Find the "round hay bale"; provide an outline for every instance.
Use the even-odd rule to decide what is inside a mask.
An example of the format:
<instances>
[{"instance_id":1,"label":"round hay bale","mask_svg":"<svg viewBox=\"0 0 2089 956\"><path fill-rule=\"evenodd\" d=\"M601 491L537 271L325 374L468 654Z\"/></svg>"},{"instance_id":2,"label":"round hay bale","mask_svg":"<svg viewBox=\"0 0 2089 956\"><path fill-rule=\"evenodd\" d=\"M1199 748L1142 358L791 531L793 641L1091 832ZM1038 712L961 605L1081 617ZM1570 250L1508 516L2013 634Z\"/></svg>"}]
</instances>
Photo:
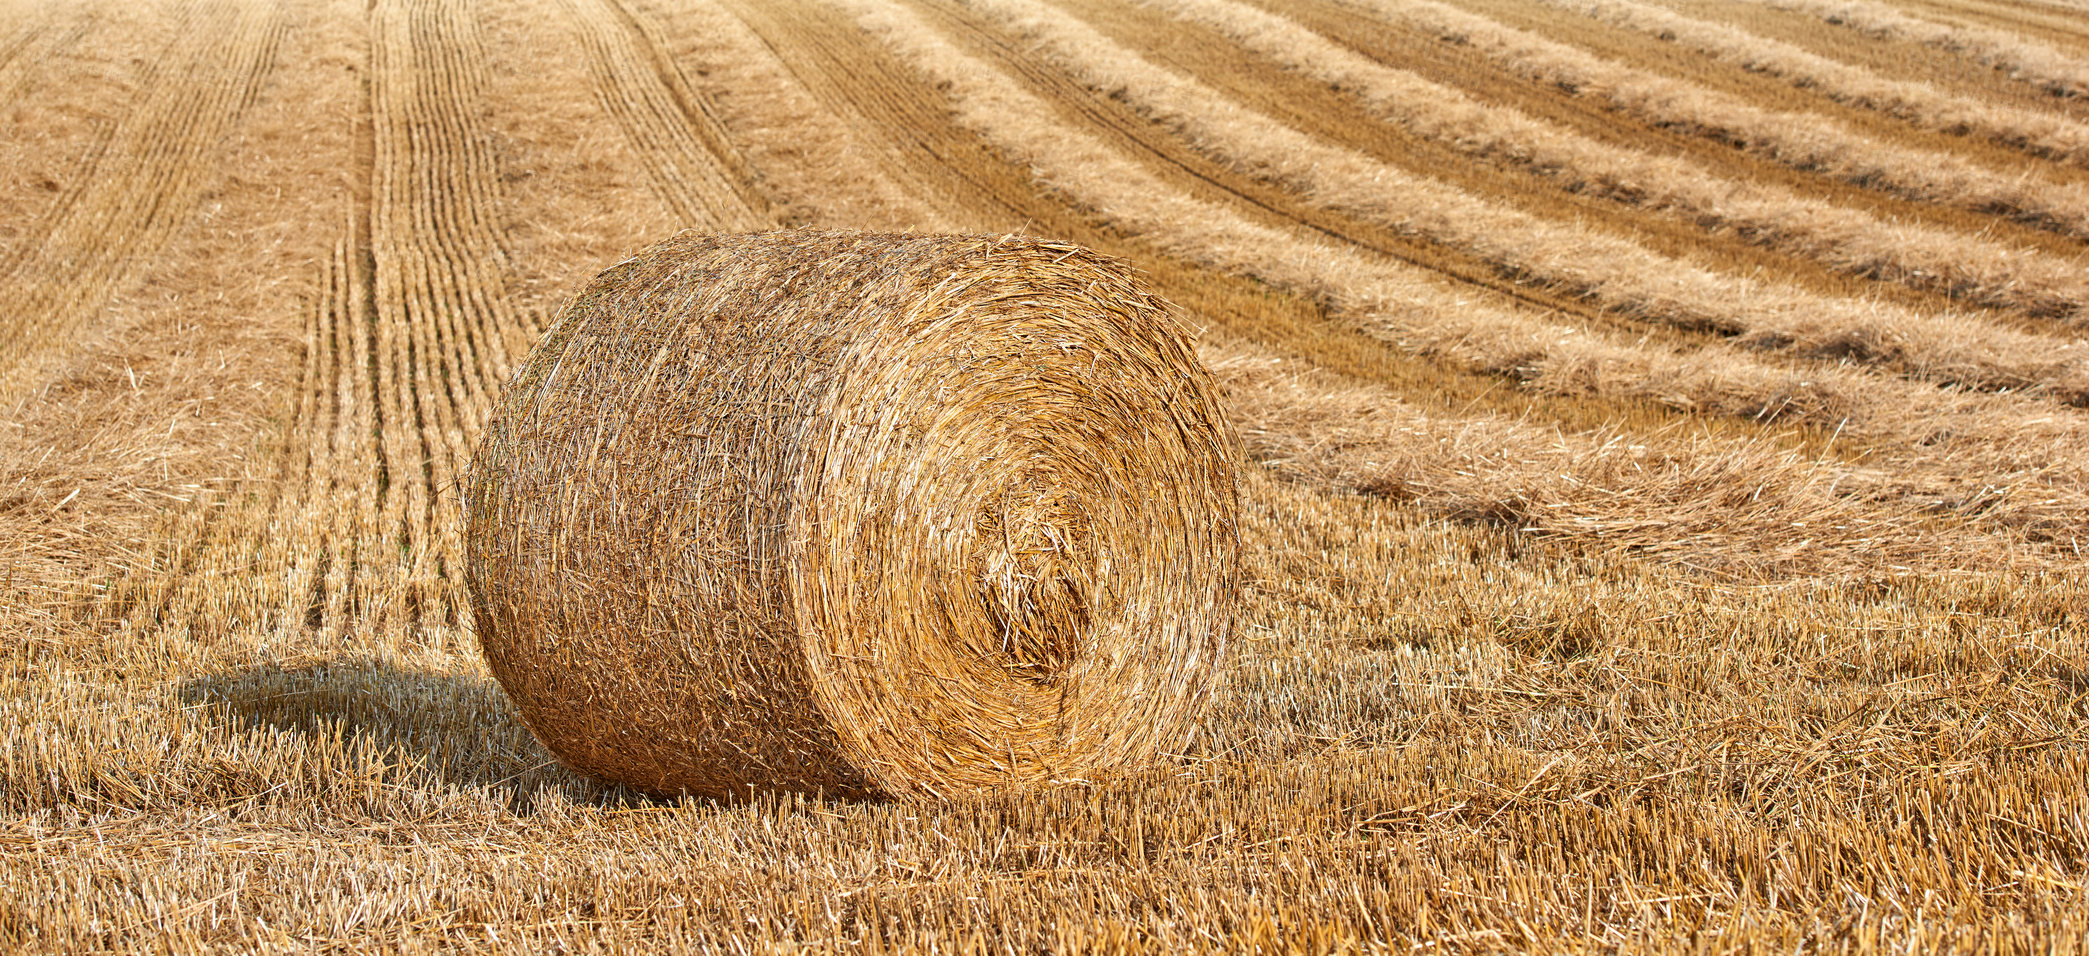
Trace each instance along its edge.
<instances>
[{"instance_id":1,"label":"round hay bale","mask_svg":"<svg viewBox=\"0 0 2089 956\"><path fill-rule=\"evenodd\" d=\"M734 237L683 233L605 271L573 300L512 381L481 445L467 494L469 575L479 637L492 670L538 739L574 770L652 792L744 796L749 788L937 797L1121 768L1182 742L1230 626L1237 577L1237 444L1179 316L1125 264L1072 245L1018 237L920 237L782 231Z\"/></svg>"}]
</instances>

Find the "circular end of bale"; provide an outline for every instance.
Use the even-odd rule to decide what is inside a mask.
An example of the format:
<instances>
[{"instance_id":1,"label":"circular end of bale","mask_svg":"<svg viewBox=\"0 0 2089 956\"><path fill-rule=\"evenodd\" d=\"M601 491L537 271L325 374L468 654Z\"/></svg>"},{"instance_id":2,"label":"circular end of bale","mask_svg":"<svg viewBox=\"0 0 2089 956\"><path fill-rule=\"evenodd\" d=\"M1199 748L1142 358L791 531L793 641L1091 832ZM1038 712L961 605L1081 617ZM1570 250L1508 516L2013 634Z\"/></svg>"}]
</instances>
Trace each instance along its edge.
<instances>
[{"instance_id":1,"label":"circular end of bale","mask_svg":"<svg viewBox=\"0 0 2089 956\"><path fill-rule=\"evenodd\" d=\"M482 442L467 492L469 576L478 635L492 670L537 738L574 770L651 792L742 796L751 789L939 797L1121 770L1181 744L1231 624L1237 568L1237 444L1181 320L1126 264L1072 245L1025 238L786 232L732 236L682 234L607 270L577 296L519 370Z\"/></svg>"}]
</instances>

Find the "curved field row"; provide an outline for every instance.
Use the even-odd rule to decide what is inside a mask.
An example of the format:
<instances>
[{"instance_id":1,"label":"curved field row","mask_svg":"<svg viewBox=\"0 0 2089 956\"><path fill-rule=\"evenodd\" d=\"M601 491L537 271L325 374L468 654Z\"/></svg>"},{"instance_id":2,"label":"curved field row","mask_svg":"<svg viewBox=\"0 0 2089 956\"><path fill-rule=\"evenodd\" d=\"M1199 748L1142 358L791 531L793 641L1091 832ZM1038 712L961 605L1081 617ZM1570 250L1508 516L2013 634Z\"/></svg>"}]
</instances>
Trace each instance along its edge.
<instances>
[{"instance_id":1,"label":"curved field row","mask_svg":"<svg viewBox=\"0 0 2089 956\"><path fill-rule=\"evenodd\" d=\"M1663 216L1710 234L1733 234L1745 241L1817 262L1842 273L1937 291L1985 305L2012 307L2042 315L2070 315L2089 301L2089 282L2080 265L1953 230L1886 220L1865 211L1833 205L1779 185L1726 178L1721 171L1685 158L1614 146L1507 106L1482 103L1449 86L1372 61L1286 18L1228 0L1158 0L1149 4L1216 31L1290 69L1351 94L1382 119L1466 155L1527 170L1574 194L1598 196Z\"/></svg>"},{"instance_id":2,"label":"curved field row","mask_svg":"<svg viewBox=\"0 0 2089 956\"><path fill-rule=\"evenodd\" d=\"M1142 165L1159 180L1197 200L1225 205L1258 225L1280 229L1302 228L1320 239L1337 242L1437 276L1455 279L1467 291L1508 307L1558 311L1610 332L1664 343L1717 338L1709 331L1617 319L1603 304L1571 288L1558 288L1505 272L1483 252L1438 242L1426 235L1312 200L1287 184L1240 165L1156 122L1124 99L1090 87L1045 57L1035 56L1022 39L1009 36L980 15L960 6L944 4L937 8L957 42L1000 63L1041 102L1066 119L1085 128ZM918 80L910 75L894 82L902 86Z\"/></svg>"},{"instance_id":3,"label":"curved field row","mask_svg":"<svg viewBox=\"0 0 2089 956\"><path fill-rule=\"evenodd\" d=\"M218 2L202 5L184 25L174 58L153 74L140 102L114 128L92 171L78 177L85 185L49 220L44 232L22 242L22 254L0 273L0 298L12 304L0 323L0 398L13 398L36 374L31 366L38 356L63 353L69 340L129 277L134 267L162 248L190 214L212 181L214 153L272 65L282 22L275 10L257 3Z\"/></svg>"},{"instance_id":4,"label":"curved field row","mask_svg":"<svg viewBox=\"0 0 2089 956\"><path fill-rule=\"evenodd\" d=\"M1413 478L1407 494L1427 498L1439 508L1468 513L1487 507L1483 487L1458 482L1458 468L1429 469L1429 454L1445 461L1473 461L1488 443L1500 443L1505 456L1560 461L1560 468L1587 477L1581 468L1599 468L1600 454L1577 466L1576 458L1593 450L1556 432L1543 452L1526 440L1507 440L1516 429L1479 420L1361 409L1391 399L1391 392L1376 392L1384 399L1371 399L1364 405L1334 405L1317 413L1312 402L1287 399L1300 386L1294 376L1321 376L1311 368L1350 369L1367 380L1396 359L1383 354L1364 365L1345 358L1347 351L1330 351L1311 344L1316 328L1289 327L1285 333L1268 336L1255 327L1255 319L1239 314L1239 301L1200 297L1196 288L1209 288L1213 278L1195 278L1192 273L1180 273L1170 260L1133 249L1129 252L1148 262L1170 295L1221 321L1228 333L1267 342L1271 349L1308 357L1309 365L1296 365L1273 384L1262 369L1277 359L1257 359L1236 345L1222 349L1222 375L1235 396L1235 409L1244 415L1269 415L1258 420L1242 420L1261 456L1285 461L1285 466L1341 484L1370 484L1370 477L1402 473ZM839 69L826 92L849 95L829 101L829 106L847 114L841 127L872 136L888 132L894 136L929 136L938 123L920 113L901 113L908 119L878 118L873 107L906 99L907 77L889 77L873 62L836 43L836 38L818 39L812 24L819 20L819 9L775 10L764 4L743 10L762 27L761 43L719 52L719 63L745 64L779 49L792 51L792 70L802 77L822 74L824 69ZM992 161L977 159L956 140L937 139L924 146L922 164L906 166L914 173L957 173L960 164L964 180L922 180L923 199L967 195L967 189L986 185ZM988 193L966 199L977 210L1004 201L1020 207L1008 212L1054 234L1075 234L1104 248L1125 248L1121 240L1112 240L1107 232L1082 232L1082 225L1035 203L1019 201L1019 186L993 186ZM1588 504L1552 499L1548 518L1559 518L1558 528L1584 527L1589 537L1615 531ZM1689 469L1688 461L1707 461L1718 449L1685 450L1662 438L1635 438L1652 441L1653 455L1681 455L1667 460ZM1504 481L1498 488L1516 488L1495 500L1526 498L1546 501L1545 493L1536 493L1498 469L1476 468L1463 473ZM1435 380L1387 380L1387 384L1421 398L1455 372L1448 369ZM996 115L1027 118L1041 114L1033 103L999 102ZM1659 498L1657 479L1642 485L1627 481L1622 483ZM945 76L939 73L914 81L914 89L934 87ZM1124 180L1131 174L1115 167L1098 173L1107 180ZM1734 454L1752 446L1742 440L1720 446ZM759 76L763 87L782 83L777 72ZM1319 377L1315 388L1353 388ZM1063 130L1037 133L1052 140L1071 140ZM1304 324L1331 324L1331 319L1304 314ZM772 117L754 114L747 121L766 128ZM1389 461L1394 467L1373 471L1369 461ZM1381 413L1388 415L1395 426L1369 421ZM706 34L724 30L712 21L703 21ZM1848 482L1847 474L1830 469L1816 474L1843 474L1831 482ZM1183 220L1209 224L1213 217L1197 215ZM1028 154L1016 154L1019 166L1033 163ZM1358 422L1343 422L1344 413L1359 413ZM981 73L954 66L953 73ZM1251 367L1251 372L1232 374L1238 367ZM1758 541L1745 534L1737 541ZM1020 170L998 174L1023 176ZM1150 192L1169 192L1171 185ZM1265 246L1274 253L1284 246ZM1769 480L1769 486L1782 486L1778 480ZM1710 513L1731 513L1716 507Z\"/></svg>"},{"instance_id":5,"label":"curved field row","mask_svg":"<svg viewBox=\"0 0 2089 956\"><path fill-rule=\"evenodd\" d=\"M1573 225L1549 222L1325 143L1239 106L1187 78L1158 67L1079 23L1018 0L981 0L992 15L1038 46L1094 89L1108 91L1242 172L1271 178L1333 210L1477 254L1497 268L1535 284L1562 288L1644 321L1713 329L1739 337L1748 347L1854 360L1920 378L1987 388L2047 388L2067 403L2089 402L2089 368L2067 341L2013 332L1953 317L1921 315L1883 304L1826 297L1721 275Z\"/></svg>"},{"instance_id":6,"label":"curved field row","mask_svg":"<svg viewBox=\"0 0 2089 956\"><path fill-rule=\"evenodd\" d=\"M1279 228L1305 226L1325 238L1356 246L1501 294L1506 301L1560 310L1599 326L1619 324L1601 303L1570 290L1558 290L1503 274L1479 252L1437 242L1416 234L1397 230L1313 202L1290 189L1216 158L1129 108L1120 98L1105 96L1068 78L1060 69L1029 55L1021 42L999 38L989 27L969 25L956 10L945 10L953 17L947 21L964 39L1001 60L1033 93L1075 121L1089 126L1173 186L1205 200L1227 204L1242 202L1237 209L1254 221ZM1708 335L1679 331L1675 325L1624 322L1632 337L1687 341L1707 339Z\"/></svg>"},{"instance_id":7,"label":"curved field row","mask_svg":"<svg viewBox=\"0 0 2089 956\"><path fill-rule=\"evenodd\" d=\"M2089 126L2063 116L1958 96L1925 83L1887 78L1739 28L1699 20L1632 0L1546 0L1552 5L1670 42L1679 43L1715 59L1752 71L1780 77L1795 86L1818 92L1846 104L1886 114L1933 131L1953 133L1964 131L2049 159L2079 165L2089 164Z\"/></svg>"},{"instance_id":8,"label":"curved field row","mask_svg":"<svg viewBox=\"0 0 2089 956\"><path fill-rule=\"evenodd\" d=\"M1599 99L1611 108L1652 125L1712 139L1795 168L1890 192L1908 199L1943 204L1981 213L1997 213L2077 238L2089 237L2089 187L2031 172L2003 172L1953 155L1903 143L1887 143L1817 115L1762 108L1736 96L1613 63L1582 50L1430 0L1399 4L1388 0L1341 0L1374 16L1414 25L1452 42L1468 45L1501 69L1579 96Z\"/></svg>"},{"instance_id":9,"label":"curved field row","mask_svg":"<svg viewBox=\"0 0 2089 956\"><path fill-rule=\"evenodd\" d=\"M1944 540L1959 542L1934 553L2017 549L2006 530L1987 544L1972 544L2011 521L1996 514L1965 525L1903 494L1901 504L1857 504L1870 481L1803 457L1805 480L1775 464L1789 454L1759 433L1700 443L1640 413L1633 439L1533 430L1472 412L1475 407L1549 418L1578 429L1630 419L1632 399L1604 399L1576 387L1567 399L1490 386L1455 366L1429 369L1384 347L1348 338L1341 320L1315 314L1287 316L1247 296L1225 292L1229 279L1187 267L1031 201L1010 212L1033 226L1138 257L1169 296L1218 322L1231 339L1225 384L1257 455L1313 480L1379 491L1455 515L1507 514L1505 501L1545 501L1523 512L1533 526L1570 539L1637 548L1659 547L1660 529L1610 509L1621 500L1685 502L1676 511L1734 523L1731 537L1697 539L1668 553L1701 566L1789 570L1854 559L1866 549L1845 537L1761 564L1776 533L1809 512L1860 515L1828 525L1861 539L1865 528L1905 527L1911 516L1894 508L1918 507ZM790 52L801 76L832 60L845 64L849 100L837 103L857 132L879 131L893 120L876 118L874 104L934 86L940 77L886 77L873 60L838 50L812 30L818 10L775 11L763 6L755 15L767 45ZM1268 378L1266 350L1306 360L1295 368L1339 371L1361 386L1317 380L1336 390L1446 402L1445 414L1395 411L1325 433L1341 413L1316 412L1287 377ZM1032 160L1017 155L1014 167L968 153L955 136L942 135L914 173L958 172L947 165L962 160L962 174L974 186L1006 178L991 194L1016 204ZM1720 502L1714 485L1681 479L1716 461L1756 463L1756 486L1774 489L1758 504ZM1142 174L1112 167L1098 173L1147 194L1168 194L1176 187L1146 182ZM1354 256L1328 247L1294 253L1285 243L1261 247L1283 260ZM967 185L944 179L923 182L923 192L937 197L964 196ZM936 129L932 121L911 119L897 125L916 136ZM1033 104L999 103L1009 116L1035 116ZM1173 244L1142 221L1130 223L1130 231ZM1406 475L1397 488L1380 483L1384 475ZM1061 131L1041 133L1059 141L1081 137ZM1847 498L1821 497L1838 483ZM1327 294L1331 280L1320 280L1314 291ZM1629 445L1643 458L1619 457ZM1456 467L1486 460L1498 467ZM1185 211L1207 225L1214 217ZM1630 475L1613 470L1630 459ZM1297 275L1275 276L1295 287ZM1529 470L1497 466L1521 461ZM1255 266L1228 264L1255 275Z\"/></svg>"},{"instance_id":10,"label":"curved field row","mask_svg":"<svg viewBox=\"0 0 2089 956\"><path fill-rule=\"evenodd\" d=\"M2008 508L1984 517L2047 535L2068 533L2070 502L2079 499L2083 462L2054 460L2044 439L2021 445L1991 441L1996 429L2021 428L2058 435L2080 433L2085 425L2069 414L2032 421L2019 403L1896 387L1873 378L1820 368L1801 383L1734 354L1681 362L1675 357L1632 353L1523 316L1487 312L1470 299L1443 291L1423 276L1392 269L1349 250L1246 222L1220 207L1183 196L1080 132L1034 122L1048 111L1004 78L986 86L993 69L940 41L925 23L902 9L858 7L866 27L898 50L934 84L949 84L965 122L980 129L1070 197L1176 254L1324 298L1401 344L1466 367L1516 369L1535 386L1622 397L1640 396L1682 403L1702 413L1751 413L1766 409L1798 419L1825 414L1852 433L1894 444L1898 472L1910 479L1925 472L1946 487L1976 474L2022 483ZM1918 420L1926 426L1980 439L1953 440L1949 459L1923 443L1900 444Z\"/></svg>"},{"instance_id":11,"label":"curved field row","mask_svg":"<svg viewBox=\"0 0 2089 956\"><path fill-rule=\"evenodd\" d=\"M690 226L721 231L747 231L765 225L759 197L744 188L744 164L678 68L662 51L658 29L647 14L633 10L625 0L568 0L563 5L585 48L599 99L623 129L633 153L642 159L656 187L680 221Z\"/></svg>"},{"instance_id":12,"label":"curved field row","mask_svg":"<svg viewBox=\"0 0 2089 956\"><path fill-rule=\"evenodd\" d=\"M1907 38L1871 35L1858 30L1835 26L1801 10L1754 0L1656 0L1659 6L1701 20L1732 26L1878 76L1916 81L1961 98L2065 117L2078 122L2089 121L2089 101L2054 94L1965 55ZM1897 128L1901 136L1992 163L2006 164L2036 157L2019 149L1965 132L1933 132L1881 113L1841 103L1768 74L1745 74L1772 95L1768 101L1808 104L1800 107L1837 117L1880 138L1892 139ZM1639 44L1672 57L1698 56L1711 74L1731 80L1738 68L1704 58L1682 46L1661 42L1638 32L1605 26L1579 15L1567 14L1556 18L1584 30L1596 27L1618 44ZM2066 174L2081 173L2082 167L2054 163L2051 168Z\"/></svg>"},{"instance_id":13,"label":"curved field row","mask_svg":"<svg viewBox=\"0 0 2089 956\"><path fill-rule=\"evenodd\" d=\"M1912 41L1960 55L2003 72L2020 81L2057 96L2089 96L2089 62L2032 39L2004 31L1968 25L1949 25L1904 14L1886 6L1866 0L1768 0L1769 7L1804 12L1832 25L1847 27L1876 38Z\"/></svg>"},{"instance_id":14,"label":"curved field row","mask_svg":"<svg viewBox=\"0 0 2089 956\"><path fill-rule=\"evenodd\" d=\"M1480 324L1486 328L1498 328L1498 334L1475 334L1475 315L1488 311L1470 298L1447 296L1413 273L1397 281L1393 276L1401 276L1397 266L1387 272L1387 263L1375 263L1351 250L1320 250L1320 244L1308 240L1315 253L1300 253L1275 258L1288 264L1256 263L1251 256L1239 255L1225 259L1229 268L1238 265L1256 276L1297 278L1301 272L1290 261L1321 261L1328 264L1327 277L1307 285L1316 294L1326 294L1338 302L1355 308L1361 300L1365 311L1382 308L1393 316L1403 312L1414 316L1411 324L1404 320L1398 327L1406 343L1429 349L1429 342L1456 342L1456 349L1477 367L1522 367L1537 375L1542 363L1494 365L1488 355L1496 355L1480 342L1499 340L1512 349L1528 349L1514 331L1526 317L1487 319ZM1067 181L1047 176L1048 181L1078 196L1100 196L1130 191L1089 192L1072 188L1072 184L1104 184L1142 175L1129 170L1117 159L1106 159L1095 153L1085 167L1109 167L1109 173L1081 174L1082 164L1069 159L1054 169L1067 169ZM1142 200L1129 208L1140 216L1132 221L1132 232L1149 236L1171 236L1175 232L1158 224L1170 221L1166 215L1143 215L1143 210L1153 206L1153 200ZM1734 401L1736 406L1713 400L1696 406L1700 409L1729 409L1749 416L1764 410L1744 403L1746 391L1726 392L1726 401ZM1530 342L1577 342L1573 329L1537 327L1529 336ZM1172 220L1182 224L1197 221L1210 228L1213 222L1231 220L1182 207ZM1592 349L1596 344L1579 339L1579 344L1563 345L1564 352L1557 355L1571 355L1574 349ZM1780 405L1785 412L1803 416L1808 403L1800 401L1791 405ZM1032 103L1014 110L1032 118L1045 112ZM1270 248L1288 248L1273 238L1261 238L1252 242L1241 242L1241 246L1252 246L1257 242L1266 242ZM1170 188L1148 188L1142 196L1170 193ZM1097 202L1097 207L1116 213L1114 202ZM1025 136L1019 130L1002 125L1009 136ZM943 81L946 73L930 74L930 81ZM1265 228L1254 233L1260 236L1277 236ZM1915 388L1908 395L1924 396L1925 388ZM881 35L899 35L906 32L889 29ZM1501 326L1485 326L1485 321L1505 321ZM1335 276L1353 277L1356 282L1344 282ZM1586 388L1573 385L1573 391L1586 393ZM1390 282L1385 286L1376 286L1371 282ZM2002 403L1996 407L2010 407L2011 403ZM1017 150L1021 155L1029 146ZM1632 365L1633 361L1623 361L1623 365ZM1795 399L1786 394L1786 402ZM1740 358L1742 366L1749 362Z\"/></svg>"},{"instance_id":15,"label":"curved field row","mask_svg":"<svg viewBox=\"0 0 2089 956\"><path fill-rule=\"evenodd\" d=\"M1875 180L1852 180L1782 161L1772 152L1755 151L1687 125L1664 126L1658 117L1623 112L1607 98L1504 67L1488 50L1419 23L1380 15L1349 0L1300 0L1280 6L1261 0L1248 0L1270 13L1285 16L1379 65L1413 73L1493 107L1513 110L1615 148L1676 156L1713 171L1723 179L1778 186L1796 195L1868 213L1882 219L1989 237L2003 245L2032 249L2065 260L2082 254L2082 240L2011 217L2006 210L1970 208L1914 198ZM1691 86L1714 88L1771 112L1830 116L1847 130L2015 174L2049 175L2060 182L2089 181L2089 173L2046 162L1985 142L1929 134L1893 120L1807 96L1774 79L1756 77L1582 18L1560 15L1541 5L1483 5L1499 26L1513 22L1531 39L1555 41L1564 50L1595 54L1592 61ZM1780 271L1798 278L1804 273L1754 261L1777 258L1743 245L1720 256L1734 271ZM1526 195L1550 189L1539 179L1520 187L1477 187L1480 191ZM1449 176L1473 165L1446 158L1436 164ZM1849 291L1849 284L1814 280L1823 291ZM1904 287L1867 283L1880 292ZM1510 20L1507 10L1529 13ZM1636 57L1650 50L1665 56ZM1391 128L1380 120L1364 125ZM1199 75L1223 75L1204 68Z\"/></svg>"}]
</instances>

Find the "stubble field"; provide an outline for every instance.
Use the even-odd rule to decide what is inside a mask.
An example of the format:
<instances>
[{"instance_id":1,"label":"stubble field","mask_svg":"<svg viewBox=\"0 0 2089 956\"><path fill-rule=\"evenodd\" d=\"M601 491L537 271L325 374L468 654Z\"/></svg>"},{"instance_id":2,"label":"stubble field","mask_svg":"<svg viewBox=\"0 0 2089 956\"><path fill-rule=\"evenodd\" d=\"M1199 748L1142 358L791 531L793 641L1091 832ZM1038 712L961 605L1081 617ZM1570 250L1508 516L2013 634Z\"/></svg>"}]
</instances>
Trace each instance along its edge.
<instances>
[{"instance_id":1,"label":"stubble field","mask_svg":"<svg viewBox=\"0 0 2089 956\"><path fill-rule=\"evenodd\" d=\"M11 950L1047 951L2080 951L2089 914L2089 14L2079 0L531 0L0 0L0 948ZM528 736L479 661L463 592L458 482L501 383L581 281L673 230L803 227L1050 235L1130 259L1192 317L1246 447L1243 614L1193 745L1144 774L948 806L806 800L652 802L566 773Z\"/></svg>"}]
</instances>

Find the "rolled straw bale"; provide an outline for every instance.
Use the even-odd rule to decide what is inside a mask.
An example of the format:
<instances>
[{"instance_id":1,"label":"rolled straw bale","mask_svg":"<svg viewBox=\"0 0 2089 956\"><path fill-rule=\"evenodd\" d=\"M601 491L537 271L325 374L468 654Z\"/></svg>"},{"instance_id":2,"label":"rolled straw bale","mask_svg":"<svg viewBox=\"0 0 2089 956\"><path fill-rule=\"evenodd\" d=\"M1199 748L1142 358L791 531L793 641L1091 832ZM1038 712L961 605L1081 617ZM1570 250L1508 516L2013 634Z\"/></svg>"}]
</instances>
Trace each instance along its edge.
<instances>
[{"instance_id":1,"label":"rolled straw bale","mask_svg":"<svg viewBox=\"0 0 2089 956\"><path fill-rule=\"evenodd\" d=\"M1237 444L1178 316L1123 263L1068 244L1015 237L912 237L782 231L731 237L683 233L605 271L573 300L512 381L481 447L467 495L469 575L479 638L495 675L541 742L576 771L654 792L728 795L754 788L939 797L1131 765L1181 740L1230 625L1236 575Z\"/></svg>"}]
</instances>

